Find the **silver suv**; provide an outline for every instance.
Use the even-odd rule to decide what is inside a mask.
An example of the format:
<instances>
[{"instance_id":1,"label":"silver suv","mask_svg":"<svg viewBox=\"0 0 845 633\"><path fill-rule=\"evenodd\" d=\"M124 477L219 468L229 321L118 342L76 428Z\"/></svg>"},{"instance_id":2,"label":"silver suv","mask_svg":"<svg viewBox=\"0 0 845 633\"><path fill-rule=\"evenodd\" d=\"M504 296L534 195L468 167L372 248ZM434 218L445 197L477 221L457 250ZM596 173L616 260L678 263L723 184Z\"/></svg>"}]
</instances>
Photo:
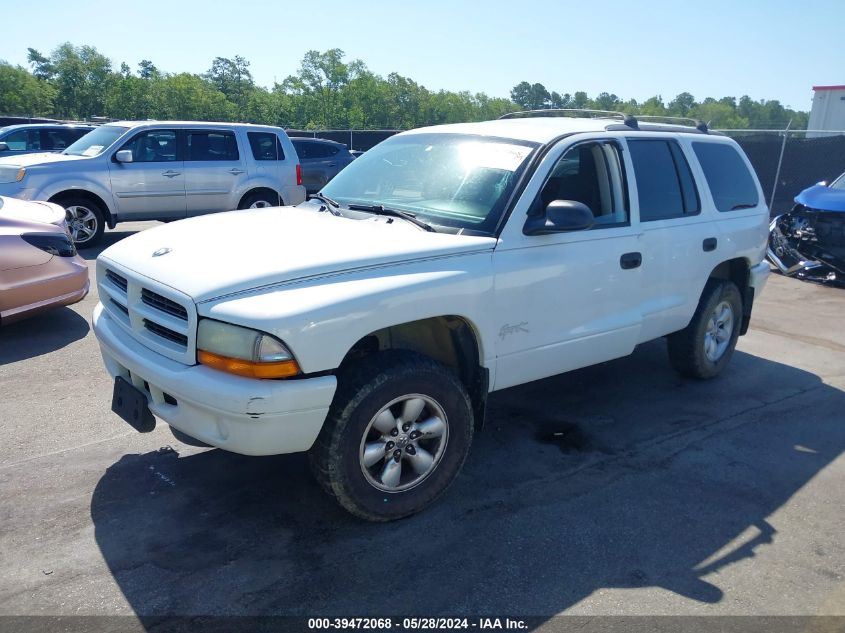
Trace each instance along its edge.
<instances>
[{"instance_id":1,"label":"silver suv","mask_svg":"<svg viewBox=\"0 0 845 633\"><path fill-rule=\"evenodd\" d=\"M72 144L60 154L33 154L0 159L0 194L28 200L46 200L57 203L66 209L68 224L77 246L88 247L99 242L106 224L112 229L119 222L143 220L172 220L228 210L298 204L306 199L298 156L284 130L275 127L228 123L143 121L110 123L99 127Z\"/></svg>"}]
</instances>

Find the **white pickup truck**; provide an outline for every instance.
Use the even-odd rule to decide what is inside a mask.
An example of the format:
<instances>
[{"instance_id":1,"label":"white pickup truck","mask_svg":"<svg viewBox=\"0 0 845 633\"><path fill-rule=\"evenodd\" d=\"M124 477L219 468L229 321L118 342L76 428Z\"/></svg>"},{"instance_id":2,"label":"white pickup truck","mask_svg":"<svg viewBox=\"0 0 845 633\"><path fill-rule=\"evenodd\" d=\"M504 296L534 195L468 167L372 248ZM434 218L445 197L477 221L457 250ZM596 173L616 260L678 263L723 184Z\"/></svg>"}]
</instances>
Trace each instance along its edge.
<instances>
[{"instance_id":1,"label":"white pickup truck","mask_svg":"<svg viewBox=\"0 0 845 633\"><path fill-rule=\"evenodd\" d=\"M106 249L96 262L99 297L93 321L108 372L116 378L112 409L140 431L153 429L156 418L207 444L250 456L309 451L318 481L349 511L367 520L388 521L417 512L439 497L458 473L468 453L473 431L482 425L487 393L627 355L640 343L667 336L670 363L685 376L709 379L725 369L770 270L764 261L769 213L753 169L735 142L706 128L647 123L617 114L574 118L563 112L541 112L484 122L423 128L396 135L354 161L310 201L295 207L250 209L180 221L134 235Z\"/></svg>"}]
</instances>

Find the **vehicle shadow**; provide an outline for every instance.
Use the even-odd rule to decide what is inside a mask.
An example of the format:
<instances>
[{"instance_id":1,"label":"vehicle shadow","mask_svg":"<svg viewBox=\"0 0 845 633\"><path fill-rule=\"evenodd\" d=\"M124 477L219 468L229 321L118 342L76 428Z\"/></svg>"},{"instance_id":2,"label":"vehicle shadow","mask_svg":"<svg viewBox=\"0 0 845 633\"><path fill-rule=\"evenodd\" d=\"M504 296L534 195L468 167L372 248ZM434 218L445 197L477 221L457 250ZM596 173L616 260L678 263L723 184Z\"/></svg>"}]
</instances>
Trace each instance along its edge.
<instances>
[{"instance_id":1,"label":"vehicle shadow","mask_svg":"<svg viewBox=\"0 0 845 633\"><path fill-rule=\"evenodd\" d=\"M96 487L90 506L97 543L119 587L146 627L154 629L160 616L186 614L229 615L529 615L551 617L603 588L660 587L701 604L718 604L729 590L713 572L749 558L780 537L768 518L845 449L845 426L837 418L845 406L845 394L805 371L738 352L725 376L710 382L679 380L667 367L663 344L643 345L633 356L493 394L486 428L478 437L462 474L440 502L415 517L388 524L365 524L344 513L313 483L304 455L253 458L212 450L183 457L171 449L125 456L109 468Z\"/></svg>"},{"instance_id":2,"label":"vehicle shadow","mask_svg":"<svg viewBox=\"0 0 845 633\"><path fill-rule=\"evenodd\" d=\"M94 260L106 249L117 242L138 232L137 230L111 230L103 233L100 243L95 246L87 248L82 248L78 251L80 256L87 260Z\"/></svg>"},{"instance_id":3,"label":"vehicle shadow","mask_svg":"<svg viewBox=\"0 0 845 633\"><path fill-rule=\"evenodd\" d=\"M0 365L6 364L40 356L63 348L72 343L85 337L90 329L87 320L69 307L61 307L34 316L18 322L0 327Z\"/></svg>"}]
</instances>

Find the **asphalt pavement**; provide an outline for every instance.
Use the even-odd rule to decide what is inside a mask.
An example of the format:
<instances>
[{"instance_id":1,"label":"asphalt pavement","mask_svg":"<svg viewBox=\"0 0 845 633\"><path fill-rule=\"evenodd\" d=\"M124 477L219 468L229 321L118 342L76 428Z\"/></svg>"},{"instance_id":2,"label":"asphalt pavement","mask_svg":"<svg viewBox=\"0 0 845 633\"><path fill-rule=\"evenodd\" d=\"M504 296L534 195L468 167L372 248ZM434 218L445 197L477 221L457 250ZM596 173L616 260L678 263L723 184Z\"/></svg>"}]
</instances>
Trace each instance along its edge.
<instances>
[{"instance_id":1,"label":"asphalt pavement","mask_svg":"<svg viewBox=\"0 0 845 633\"><path fill-rule=\"evenodd\" d=\"M387 525L366 524L344 513L312 481L304 455L250 458L182 444L162 422L152 434L138 434L110 412L112 382L103 367L89 321L97 299L95 287L85 301L0 330L0 615L294 615L371 616L379 614L528 616L591 615L845 615L845 291L773 275L727 372L708 383L682 379L670 370L662 340L641 346L629 357L493 394L486 428L476 438L463 473L441 501L420 515ZM157 223L138 223L107 233L107 244ZM92 267L97 251L82 252Z\"/></svg>"}]
</instances>

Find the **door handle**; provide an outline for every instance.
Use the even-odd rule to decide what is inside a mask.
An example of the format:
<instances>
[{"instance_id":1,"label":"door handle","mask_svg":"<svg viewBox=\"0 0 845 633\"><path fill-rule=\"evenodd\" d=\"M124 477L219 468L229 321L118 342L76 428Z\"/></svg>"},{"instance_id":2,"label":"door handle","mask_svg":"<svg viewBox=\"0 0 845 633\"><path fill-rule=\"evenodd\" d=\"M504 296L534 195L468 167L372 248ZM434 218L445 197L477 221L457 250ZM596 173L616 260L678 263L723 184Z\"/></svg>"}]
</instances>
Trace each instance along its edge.
<instances>
[{"instance_id":1,"label":"door handle","mask_svg":"<svg viewBox=\"0 0 845 633\"><path fill-rule=\"evenodd\" d=\"M181 172L170 170L163 172L163 176L170 178L172 178L181 174Z\"/></svg>"},{"instance_id":2,"label":"door handle","mask_svg":"<svg viewBox=\"0 0 845 633\"><path fill-rule=\"evenodd\" d=\"M624 253L620 258L620 265L622 269L631 269L636 268L640 266L642 262L642 254L638 252Z\"/></svg>"},{"instance_id":3,"label":"door handle","mask_svg":"<svg viewBox=\"0 0 845 633\"><path fill-rule=\"evenodd\" d=\"M229 170L228 170L230 174L235 175L239 175L245 173L244 170L239 169L237 168L233 168Z\"/></svg>"},{"instance_id":4,"label":"door handle","mask_svg":"<svg viewBox=\"0 0 845 633\"><path fill-rule=\"evenodd\" d=\"M717 238L713 237L703 239L702 247L705 252L715 251L717 247Z\"/></svg>"},{"instance_id":5,"label":"door handle","mask_svg":"<svg viewBox=\"0 0 845 633\"><path fill-rule=\"evenodd\" d=\"M333 167L337 166L337 163L335 162L330 162L326 164L328 165L327 166Z\"/></svg>"}]
</instances>

